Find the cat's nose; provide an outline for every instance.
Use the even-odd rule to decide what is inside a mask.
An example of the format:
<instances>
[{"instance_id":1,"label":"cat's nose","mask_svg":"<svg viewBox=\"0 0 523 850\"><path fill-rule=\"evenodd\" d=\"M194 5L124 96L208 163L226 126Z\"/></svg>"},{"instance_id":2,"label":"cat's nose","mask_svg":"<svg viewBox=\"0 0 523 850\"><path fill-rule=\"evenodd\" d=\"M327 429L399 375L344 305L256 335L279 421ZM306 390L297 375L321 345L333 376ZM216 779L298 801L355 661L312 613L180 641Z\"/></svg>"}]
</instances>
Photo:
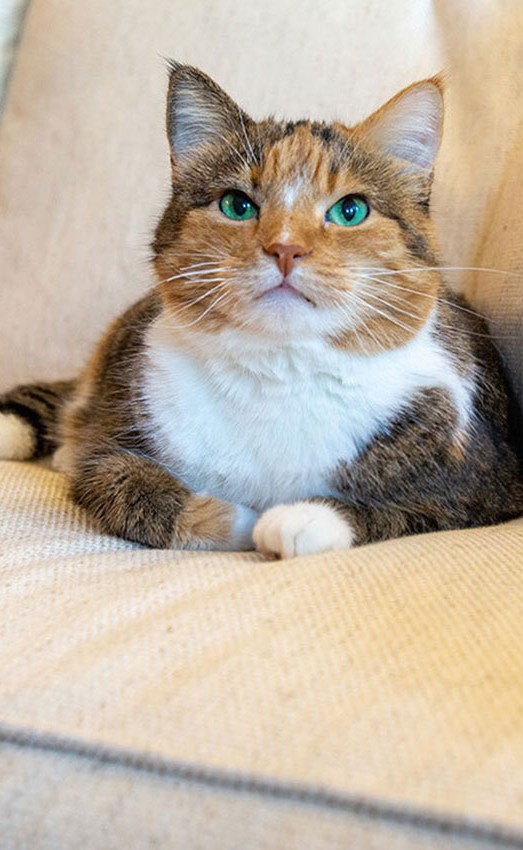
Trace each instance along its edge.
<instances>
[{"instance_id":1,"label":"cat's nose","mask_svg":"<svg viewBox=\"0 0 523 850\"><path fill-rule=\"evenodd\" d=\"M310 252L303 246L298 244L272 243L264 249L267 254L275 256L278 267L284 277L288 276L293 269L296 259L308 255Z\"/></svg>"}]
</instances>

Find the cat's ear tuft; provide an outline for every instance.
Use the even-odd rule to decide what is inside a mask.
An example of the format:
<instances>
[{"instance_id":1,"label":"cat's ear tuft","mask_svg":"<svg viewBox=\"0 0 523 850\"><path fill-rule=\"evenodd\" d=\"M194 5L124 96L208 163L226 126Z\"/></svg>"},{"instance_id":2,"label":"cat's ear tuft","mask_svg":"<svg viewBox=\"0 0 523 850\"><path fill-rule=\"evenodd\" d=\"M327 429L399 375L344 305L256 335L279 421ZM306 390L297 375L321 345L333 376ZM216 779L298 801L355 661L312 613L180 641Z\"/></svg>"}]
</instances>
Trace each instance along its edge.
<instances>
[{"instance_id":1,"label":"cat's ear tuft","mask_svg":"<svg viewBox=\"0 0 523 850\"><path fill-rule=\"evenodd\" d=\"M428 173L432 171L441 140L443 120L443 81L440 75L411 85L403 90L355 128L355 134L368 144L394 159L403 162L409 169Z\"/></svg>"},{"instance_id":2,"label":"cat's ear tuft","mask_svg":"<svg viewBox=\"0 0 523 850\"><path fill-rule=\"evenodd\" d=\"M196 153L204 146L219 142L236 129L242 119L248 120L230 97L210 78L198 69L175 62L169 62L169 86L167 102L167 132L174 163L182 162Z\"/></svg>"}]
</instances>

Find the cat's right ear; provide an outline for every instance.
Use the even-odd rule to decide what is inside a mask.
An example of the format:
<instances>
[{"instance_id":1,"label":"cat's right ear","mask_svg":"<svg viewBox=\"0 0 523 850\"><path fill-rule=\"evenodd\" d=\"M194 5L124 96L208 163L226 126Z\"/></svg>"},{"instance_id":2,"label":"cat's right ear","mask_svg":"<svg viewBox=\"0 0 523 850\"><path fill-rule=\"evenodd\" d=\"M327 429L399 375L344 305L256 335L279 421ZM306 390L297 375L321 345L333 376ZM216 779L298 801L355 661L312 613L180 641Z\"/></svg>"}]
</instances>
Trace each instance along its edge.
<instances>
[{"instance_id":1,"label":"cat's right ear","mask_svg":"<svg viewBox=\"0 0 523 850\"><path fill-rule=\"evenodd\" d=\"M171 158L174 169L182 168L205 149L223 141L227 136L237 131L250 120L241 110L239 106L209 77L198 69L191 66L170 62L169 67L169 85L167 103L167 133L171 149Z\"/></svg>"}]
</instances>

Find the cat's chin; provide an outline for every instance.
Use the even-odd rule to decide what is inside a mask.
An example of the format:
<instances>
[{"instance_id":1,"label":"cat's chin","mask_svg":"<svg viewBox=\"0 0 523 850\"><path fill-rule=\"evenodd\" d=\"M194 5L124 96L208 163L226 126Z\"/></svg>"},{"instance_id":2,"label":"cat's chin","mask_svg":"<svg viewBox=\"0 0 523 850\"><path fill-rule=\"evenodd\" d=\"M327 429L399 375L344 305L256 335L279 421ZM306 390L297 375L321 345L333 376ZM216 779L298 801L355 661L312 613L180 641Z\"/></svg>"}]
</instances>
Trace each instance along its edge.
<instances>
[{"instance_id":1,"label":"cat's chin","mask_svg":"<svg viewBox=\"0 0 523 850\"><path fill-rule=\"evenodd\" d=\"M259 296L259 300L268 305L273 305L278 308L287 308L292 309L296 304L300 302L311 307L315 306L313 301L292 285L284 280L282 283L268 290Z\"/></svg>"},{"instance_id":2,"label":"cat's chin","mask_svg":"<svg viewBox=\"0 0 523 850\"><path fill-rule=\"evenodd\" d=\"M242 327L250 333L274 340L288 340L292 338L308 339L323 337L325 333L331 330L330 322L326 322L321 312L303 298L287 293L275 293L272 297L268 295L256 303L256 307L251 311L248 320L242 322Z\"/></svg>"}]
</instances>

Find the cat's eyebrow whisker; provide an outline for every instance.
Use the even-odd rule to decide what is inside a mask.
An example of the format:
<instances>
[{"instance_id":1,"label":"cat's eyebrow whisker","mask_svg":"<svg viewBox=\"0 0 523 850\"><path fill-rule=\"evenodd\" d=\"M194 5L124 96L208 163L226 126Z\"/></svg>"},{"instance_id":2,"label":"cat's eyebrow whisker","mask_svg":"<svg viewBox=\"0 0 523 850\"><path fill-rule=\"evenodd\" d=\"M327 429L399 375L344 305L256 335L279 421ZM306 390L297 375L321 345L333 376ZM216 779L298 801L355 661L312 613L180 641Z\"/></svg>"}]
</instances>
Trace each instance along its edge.
<instances>
[{"instance_id":1,"label":"cat's eyebrow whisker","mask_svg":"<svg viewBox=\"0 0 523 850\"><path fill-rule=\"evenodd\" d=\"M252 162L254 165L258 165L254 151L247 133L241 109L238 109L239 113L240 121L244 137L247 143L248 148L252 157Z\"/></svg>"},{"instance_id":2,"label":"cat's eyebrow whisker","mask_svg":"<svg viewBox=\"0 0 523 850\"><path fill-rule=\"evenodd\" d=\"M232 143L230 140L223 136L222 135L221 139L240 160L244 164L247 169L250 169L250 164L246 158L242 154Z\"/></svg>"},{"instance_id":3,"label":"cat's eyebrow whisker","mask_svg":"<svg viewBox=\"0 0 523 850\"><path fill-rule=\"evenodd\" d=\"M257 136L258 146L258 158L257 163L260 167L261 165L263 147L261 139L259 123L256 123Z\"/></svg>"}]
</instances>

